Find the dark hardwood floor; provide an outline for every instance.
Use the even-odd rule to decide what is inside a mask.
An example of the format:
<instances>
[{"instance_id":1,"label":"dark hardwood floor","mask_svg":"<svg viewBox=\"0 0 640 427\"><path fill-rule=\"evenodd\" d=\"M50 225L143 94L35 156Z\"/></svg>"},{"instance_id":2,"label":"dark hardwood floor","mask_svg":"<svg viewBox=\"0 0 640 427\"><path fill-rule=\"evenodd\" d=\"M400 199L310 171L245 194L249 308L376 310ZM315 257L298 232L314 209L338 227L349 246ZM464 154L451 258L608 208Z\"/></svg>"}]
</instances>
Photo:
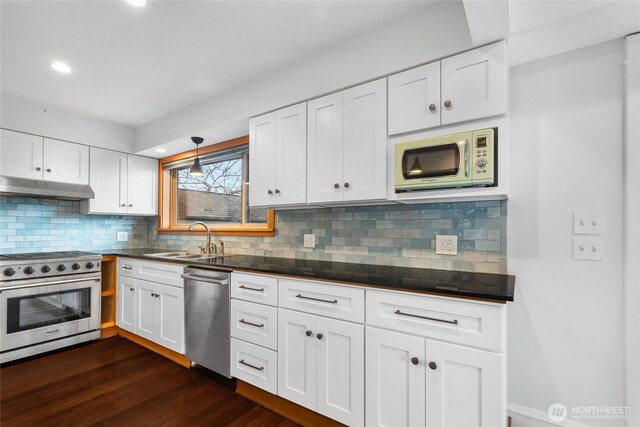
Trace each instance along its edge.
<instances>
[{"instance_id":1,"label":"dark hardwood floor","mask_svg":"<svg viewBox=\"0 0 640 427\"><path fill-rule=\"evenodd\" d=\"M121 337L113 337L107 339L63 350L31 359L5 364L0 371L0 423L3 427L16 426L210 426L275 426L288 427L297 425L235 393L232 382L203 369L186 369L160 356Z\"/></svg>"}]
</instances>

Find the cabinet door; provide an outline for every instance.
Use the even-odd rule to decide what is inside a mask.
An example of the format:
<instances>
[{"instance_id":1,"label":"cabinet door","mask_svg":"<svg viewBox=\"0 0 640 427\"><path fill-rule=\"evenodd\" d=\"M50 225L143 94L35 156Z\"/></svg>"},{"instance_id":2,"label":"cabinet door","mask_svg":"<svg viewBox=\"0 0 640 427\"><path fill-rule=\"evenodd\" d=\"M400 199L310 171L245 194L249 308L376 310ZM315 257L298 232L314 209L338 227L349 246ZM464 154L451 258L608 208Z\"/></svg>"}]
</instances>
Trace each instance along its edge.
<instances>
[{"instance_id":1,"label":"cabinet door","mask_svg":"<svg viewBox=\"0 0 640 427\"><path fill-rule=\"evenodd\" d=\"M136 290L137 294L136 305L136 334L152 341L156 341L157 333L157 313L156 290L157 284L141 280L136 280Z\"/></svg>"},{"instance_id":2,"label":"cabinet door","mask_svg":"<svg viewBox=\"0 0 640 427\"><path fill-rule=\"evenodd\" d=\"M43 176L43 138L41 137L9 131L2 129L0 139L0 175L41 180Z\"/></svg>"},{"instance_id":3,"label":"cabinet door","mask_svg":"<svg viewBox=\"0 0 640 427\"><path fill-rule=\"evenodd\" d=\"M389 92L389 104L388 115L390 135L409 132L417 130L436 127L440 125L440 62L436 62L393 75L388 78Z\"/></svg>"},{"instance_id":4,"label":"cabinet door","mask_svg":"<svg viewBox=\"0 0 640 427\"><path fill-rule=\"evenodd\" d=\"M90 147L90 184L95 194L95 198L89 200L89 206L88 213L123 214L127 212L126 201L127 155L127 154L119 152Z\"/></svg>"},{"instance_id":5,"label":"cabinet door","mask_svg":"<svg viewBox=\"0 0 640 427\"><path fill-rule=\"evenodd\" d=\"M441 61L442 85L442 103L441 120L443 125L458 122L477 119L506 113L507 98L506 87L506 75L507 71L506 56L506 43L502 41L448 58ZM445 106L450 101L449 107Z\"/></svg>"},{"instance_id":6,"label":"cabinet door","mask_svg":"<svg viewBox=\"0 0 640 427\"><path fill-rule=\"evenodd\" d=\"M117 300L116 308L117 310L117 325L121 328L133 333L136 333L136 292L135 279L128 277L119 275L118 279Z\"/></svg>"},{"instance_id":7,"label":"cabinet door","mask_svg":"<svg viewBox=\"0 0 640 427\"><path fill-rule=\"evenodd\" d=\"M344 187L344 200L349 201L385 199L387 194L387 141L386 118L387 105L386 98L386 78L348 89L344 93L344 182L340 184Z\"/></svg>"},{"instance_id":8,"label":"cabinet door","mask_svg":"<svg viewBox=\"0 0 640 427\"><path fill-rule=\"evenodd\" d=\"M276 112L275 182L275 197L277 205L296 204L306 203L307 179L307 139L307 129L306 102ZM258 163L263 160L259 157Z\"/></svg>"},{"instance_id":9,"label":"cabinet door","mask_svg":"<svg viewBox=\"0 0 640 427\"><path fill-rule=\"evenodd\" d=\"M344 196L343 189L343 108L343 91L317 99L308 102L308 185L307 198L308 202L323 202L342 201Z\"/></svg>"},{"instance_id":10,"label":"cabinet door","mask_svg":"<svg viewBox=\"0 0 640 427\"><path fill-rule=\"evenodd\" d=\"M462 426L505 426L504 416L506 412L503 406L502 365L502 355L442 342L426 340L427 367L426 372L427 396L427 426L457 427ZM432 361L435 365L429 366Z\"/></svg>"},{"instance_id":11,"label":"cabinet door","mask_svg":"<svg viewBox=\"0 0 640 427\"><path fill-rule=\"evenodd\" d=\"M89 184L89 147L84 145L49 139L44 139L44 180L50 181L80 184Z\"/></svg>"},{"instance_id":12,"label":"cabinet door","mask_svg":"<svg viewBox=\"0 0 640 427\"><path fill-rule=\"evenodd\" d=\"M322 335L317 341L317 412L350 426L364 425L364 326L326 318L317 317L317 333Z\"/></svg>"},{"instance_id":13,"label":"cabinet door","mask_svg":"<svg viewBox=\"0 0 640 427\"><path fill-rule=\"evenodd\" d=\"M274 112L250 119L249 166L249 177L250 181L249 192L249 203L251 207L266 206L271 206L275 204L275 179L276 173L275 169L276 149L275 129L276 113Z\"/></svg>"},{"instance_id":14,"label":"cabinet door","mask_svg":"<svg viewBox=\"0 0 640 427\"><path fill-rule=\"evenodd\" d=\"M366 391L366 425L371 426L388 426L392 427L407 426L425 426L425 339L399 333L366 327L366 370L367 374ZM412 363L412 358L417 358L417 364Z\"/></svg>"},{"instance_id":15,"label":"cabinet door","mask_svg":"<svg viewBox=\"0 0 640 427\"><path fill-rule=\"evenodd\" d=\"M128 214L139 215L157 215L158 185L158 160L139 156L128 155L127 164L127 210Z\"/></svg>"},{"instance_id":16,"label":"cabinet door","mask_svg":"<svg viewBox=\"0 0 640 427\"><path fill-rule=\"evenodd\" d=\"M314 411L316 410L316 316L280 309L278 313L278 395Z\"/></svg>"},{"instance_id":17,"label":"cabinet door","mask_svg":"<svg viewBox=\"0 0 640 427\"><path fill-rule=\"evenodd\" d=\"M156 299L158 315L158 319L156 343L182 354L184 353L184 289L171 286L157 284Z\"/></svg>"}]
</instances>

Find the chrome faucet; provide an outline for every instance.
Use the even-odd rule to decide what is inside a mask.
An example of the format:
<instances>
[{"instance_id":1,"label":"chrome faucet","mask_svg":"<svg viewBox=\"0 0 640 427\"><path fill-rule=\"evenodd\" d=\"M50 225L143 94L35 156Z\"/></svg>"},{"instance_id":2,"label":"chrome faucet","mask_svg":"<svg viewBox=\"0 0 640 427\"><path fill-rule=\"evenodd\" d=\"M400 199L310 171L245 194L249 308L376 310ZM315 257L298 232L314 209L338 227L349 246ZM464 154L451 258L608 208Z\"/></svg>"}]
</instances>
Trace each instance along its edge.
<instances>
[{"instance_id":1,"label":"chrome faucet","mask_svg":"<svg viewBox=\"0 0 640 427\"><path fill-rule=\"evenodd\" d=\"M207 239L205 247L197 246L201 249L201 253L205 253L209 255L213 255L217 254L217 246L211 242L211 232L209 228L205 223L200 221L196 221L188 227L188 231L192 231L196 225L202 225L205 229L207 233Z\"/></svg>"}]
</instances>

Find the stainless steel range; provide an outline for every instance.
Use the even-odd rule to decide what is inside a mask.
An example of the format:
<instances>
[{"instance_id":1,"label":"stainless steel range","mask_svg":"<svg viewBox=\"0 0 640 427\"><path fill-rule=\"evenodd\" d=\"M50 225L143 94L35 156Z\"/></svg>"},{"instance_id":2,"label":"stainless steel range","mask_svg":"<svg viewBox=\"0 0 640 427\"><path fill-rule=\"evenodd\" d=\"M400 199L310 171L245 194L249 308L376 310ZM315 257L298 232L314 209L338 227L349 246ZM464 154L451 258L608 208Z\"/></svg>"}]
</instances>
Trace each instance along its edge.
<instances>
[{"instance_id":1,"label":"stainless steel range","mask_svg":"<svg viewBox=\"0 0 640 427\"><path fill-rule=\"evenodd\" d=\"M77 251L63 252L0 255L0 363L6 362L74 344L100 338L101 255Z\"/></svg>"}]
</instances>

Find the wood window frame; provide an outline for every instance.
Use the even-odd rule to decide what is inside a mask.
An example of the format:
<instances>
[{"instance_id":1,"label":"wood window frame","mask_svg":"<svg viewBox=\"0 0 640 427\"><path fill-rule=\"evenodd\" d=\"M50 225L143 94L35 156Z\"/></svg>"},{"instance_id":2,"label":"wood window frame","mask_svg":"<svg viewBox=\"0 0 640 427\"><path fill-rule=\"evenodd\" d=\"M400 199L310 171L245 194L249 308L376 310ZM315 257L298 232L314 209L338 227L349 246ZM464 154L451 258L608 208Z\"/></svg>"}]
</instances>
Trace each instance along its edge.
<instances>
[{"instance_id":1,"label":"wood window frame","mask_svg":"<svg viewBox=\"0 0 640 427\"><path fill-rule=\"evenodd\" d=\"M196 149L159 159L158 184L158 210L157 233L162 234L185 234L206 235L205 231L200 228L193 231L188 231L188 224L178 224L176 220L177 204L177 188L176 177L171 175L171 169L165 169L165 165L182 160L196 158ZM228 236L266 237L275 236L275 215L273 210L269 209L266 216L268 221L264 224L208 224L212 234ZM244 136L204 147L198 150L200 156L234 148L249 145L249 136ZM243 217L246 193L242 191Z\"/></svg>"}]
</instances>

